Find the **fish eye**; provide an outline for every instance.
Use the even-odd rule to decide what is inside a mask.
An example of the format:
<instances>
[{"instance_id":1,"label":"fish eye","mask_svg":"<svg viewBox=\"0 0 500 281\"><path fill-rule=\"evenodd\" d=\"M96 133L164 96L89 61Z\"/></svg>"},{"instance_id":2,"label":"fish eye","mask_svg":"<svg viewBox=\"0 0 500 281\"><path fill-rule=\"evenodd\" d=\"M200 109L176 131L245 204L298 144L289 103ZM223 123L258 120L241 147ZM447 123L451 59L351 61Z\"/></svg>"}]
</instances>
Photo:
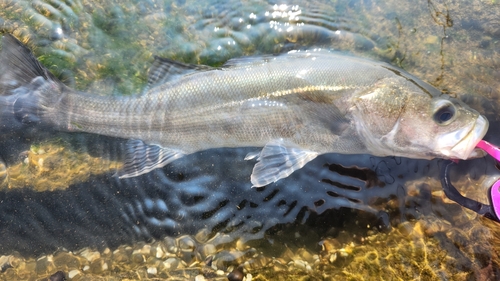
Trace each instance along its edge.
<instances>
[{"instance_id":1,"label":"fish eye","mask_svg":"<svg viewBox=\"0 0 500 281\"><path fill-rule=\"evenodd\" d=\"M438 108L434 113L433 118L436 123L440 125L445 125L450 122L453 118L454 117L456 112L455 107L452 103L448 101L445 101L439 104L438 103Z\"/></svg>"}]
</instances>

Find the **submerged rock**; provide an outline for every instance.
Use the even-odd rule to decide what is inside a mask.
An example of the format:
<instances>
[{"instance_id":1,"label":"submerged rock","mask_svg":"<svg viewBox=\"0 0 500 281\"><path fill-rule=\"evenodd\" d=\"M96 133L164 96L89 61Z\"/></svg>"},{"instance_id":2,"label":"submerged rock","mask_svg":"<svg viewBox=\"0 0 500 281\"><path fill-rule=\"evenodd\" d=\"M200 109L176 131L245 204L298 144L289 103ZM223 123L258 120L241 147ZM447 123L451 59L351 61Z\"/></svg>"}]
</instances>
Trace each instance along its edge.
<instances>
[{"instance_id":1,"label":"submerged rock","mask_svg":"<svg viewBox=\"0 0 500 281\"><path fill-rule=\"evenodd\" d=\"M67 280L65 276L64 272L60 271L58 271L49 277L49 281L63 281ZM72 275L71 279L75 276L73 275Z\"/></svg>"}]
</instances>

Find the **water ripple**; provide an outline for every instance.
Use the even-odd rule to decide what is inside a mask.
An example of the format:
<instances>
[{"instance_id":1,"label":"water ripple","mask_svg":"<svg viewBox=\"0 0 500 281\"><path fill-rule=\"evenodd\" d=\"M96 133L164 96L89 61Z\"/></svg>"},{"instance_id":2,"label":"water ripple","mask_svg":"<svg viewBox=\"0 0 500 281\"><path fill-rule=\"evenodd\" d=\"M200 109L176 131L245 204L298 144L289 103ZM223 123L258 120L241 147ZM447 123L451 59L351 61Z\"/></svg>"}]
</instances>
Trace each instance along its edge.
<instances>
[{"instance_id":1,"label":"water ripple","mask_svg":"<svg viewBox=\"0 0 500 281\"><path fill-rule=\"evenodd\" d=\"M302 1L298 3L254 0L250 1L148 1L126 0L119 5L108 1L20 1L0 0L0 31L13 33L31 48L46 66L69 85L97 94L134 94L140 92L147 80L146 73L155 54L186 62L220 65L232 57L285 52L292 49L322 48L339 50L391 62L449 92L458 94L488 116L492 128L498 128L498 101L500 94L498 35L500 30L496 5L482 1L472 1L465 9L461 3L370 1ZM240 236L245 240L259 238L277 226L293 222L313 222L321 213L327 225L345 225L353 220L379 227L433 213L448 219L461 213L455 209L447 210L450 205L436 204L431 199L439 198L439 183L435 183L440 162L366 156L350 157L327 155L320 157L287 178L265 188L251 189L248 179L253 163L242 160L249 149L228 149L203 152L191 155L144 176L120 181L108 174L93 176L64 190L36 192L29 189L0 191L1 252L19 251L25 255L36 255L60 248L108 247L160 238L168 235L193 234L208 227L211 232L227 232L230 240ZM473 160L457 168L453 179L475 189L469 195L479 194L497 173L488 160ZM87 135L77 148L107 158L119 158L121 144L117 141L91 139ZM1 151L3 160L10 164L17 156L4 157L17 144L30 142L35 134L26 132L24 138L3 134L2 147L9 147L9 151ZM363 211L368 218L338 216L344 208ZM498 130L492 130L486 138L498 142Z\"/></svg>"}]
</instances>

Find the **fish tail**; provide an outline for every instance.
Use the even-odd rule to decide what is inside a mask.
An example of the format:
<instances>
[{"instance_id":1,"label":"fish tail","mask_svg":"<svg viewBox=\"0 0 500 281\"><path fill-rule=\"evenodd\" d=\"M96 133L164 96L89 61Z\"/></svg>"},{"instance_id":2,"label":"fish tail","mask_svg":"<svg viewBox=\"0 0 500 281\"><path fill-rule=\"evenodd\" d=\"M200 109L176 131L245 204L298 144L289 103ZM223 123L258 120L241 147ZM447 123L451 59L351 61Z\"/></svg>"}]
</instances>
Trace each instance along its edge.
<instances>
[{"instance_id":1,"label":"fish tail","mask_svg":"<svg viewBox=\"0 0 500 281\"><path fill-rule=\"evenodd\" d=\"M44 67L40 63L34 56L28 48L11 35L5 34L2 40L2 49L0 55L0 117L4 117L0 122L1 126L13 127L25 124L42 124L50 121L51 117L51 109L54 108L54 104L61 100L64 90L66 86L56 78ZM10 124L6 124L12 121L14 123Z\"/></svg>"}]
</instances>

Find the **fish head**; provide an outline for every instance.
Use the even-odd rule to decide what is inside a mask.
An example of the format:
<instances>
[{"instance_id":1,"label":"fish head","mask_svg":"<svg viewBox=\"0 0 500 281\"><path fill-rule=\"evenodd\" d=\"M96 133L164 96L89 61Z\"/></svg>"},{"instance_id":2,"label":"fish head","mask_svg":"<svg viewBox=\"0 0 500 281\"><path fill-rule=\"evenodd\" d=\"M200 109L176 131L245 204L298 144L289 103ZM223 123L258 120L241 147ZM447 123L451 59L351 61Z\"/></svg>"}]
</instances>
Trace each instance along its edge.
<instances>
[{"instance_id":1,"label":"fish head","mask_svg":"<svg viewBox=\"0 0 500 281\"><path fill-rule=\"evenodd\" d=\"M428 154L431 156L448 159L466 159L470 158L481 157L485 155L481 150L476 148L477 144L485 135L489 126L488 120L478 112L459 100L445 95L433 99L429 108L431 117L433 122L433 127L429 127L427 130L430 134L434 134L435 138L428 141L428 147L435 149Z\"/></svg>"},{"instance_id":2,"label":"fish head","mask_svg":"<svg viewBox=\"0 0 500 281\"><path fill-rule=\"evenodd\" d=\"M439 93L431 93L413 85L403 85L395 83L387 83L383 86L363 95L358 100L358 132L370 153L379 156L399 156L411 158L424 159L442 158L447 159L466 159L476 157L480 157L484 155L476 146L486 133L488 129L488 120L478 112L459 100L448 95Z\"/></svg>"},{"instance_id":3,"label":"fish head","mask_svg":"<svg viewBox=\"0 0 500 281\"><path fill-rule=\"evenodd\" d=\"M478 112L459 100L455 99L436 99L432 105L433 115L433 120L438 126L434 132L436 134L435 145L435 157L454 159L466 159L485 156L485 152L480 149L476 148L478 142L482 140L488 129L489 124L487 119Z\"/></svg>"}]
</instances>

